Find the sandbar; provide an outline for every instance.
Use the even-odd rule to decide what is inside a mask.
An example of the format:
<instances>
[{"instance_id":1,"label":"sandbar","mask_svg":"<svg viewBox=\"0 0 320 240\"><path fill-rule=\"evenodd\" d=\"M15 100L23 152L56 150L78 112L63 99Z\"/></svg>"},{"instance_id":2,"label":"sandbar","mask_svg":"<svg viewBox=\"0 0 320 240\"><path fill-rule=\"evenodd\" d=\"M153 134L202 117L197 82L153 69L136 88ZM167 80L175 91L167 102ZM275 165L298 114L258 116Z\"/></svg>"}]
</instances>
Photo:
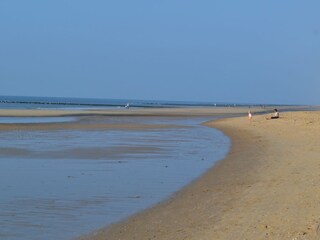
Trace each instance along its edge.
<instances>
[{"instance_id":1,"label":"sandbar","mask_svg":"<svg viewBox=\"0 0 320 240\"><path fill-rule=\"evenodd\" d=\"M78 129L85 130L89 130L108 129L113 130L117 129L128 130L144 130L159 128L179 127L171 124L140 124L136 122L128 121L129 118L139 118L174 117L178 118L193 117L201 117L205 116L212 117L218 117L222 115L227 116L235 116L244 115L248 111L248 107L206 107L208 108L200 107L198 108L155 108L147 109L141 108L123 109L94 109L90 110L46 109L27 109L23 110L15 109L0 109L0 118L12 117L23 118L39 118L44 117L48 118L63 117L75 117L77 121L63 122L39 123L0 123L0 131L8 131L15 130L19 131L28 130L74 130ZM253 108L255 112L268 111L268 109L260 108ZM111 119L121 119L121 121L114 121ZM111 120L107 121L109 117Z\"/></svg>"}]
</instances>

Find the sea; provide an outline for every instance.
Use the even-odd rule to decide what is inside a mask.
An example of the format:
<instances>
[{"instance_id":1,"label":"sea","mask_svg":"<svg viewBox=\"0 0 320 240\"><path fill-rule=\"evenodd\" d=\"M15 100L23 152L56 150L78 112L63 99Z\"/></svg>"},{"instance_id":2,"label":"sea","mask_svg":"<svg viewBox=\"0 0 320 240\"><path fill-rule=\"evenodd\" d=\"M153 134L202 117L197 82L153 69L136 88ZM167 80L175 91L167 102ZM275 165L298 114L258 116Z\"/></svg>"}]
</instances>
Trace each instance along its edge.
<instances>
[{"instance_id":1,"label":"sea","mask_svg":"<svg viewBox=\"0 0 320 240\"><path fill-rule=\"evenodd\" d=\"M175 127L127 130L129 129L110 129L88 130L83 129L47 130L13 130L0 132L0 240L11 240L29 239L36 240L69 240L122 220L140 211L153 206L170 197L182 188L198 178L217 162L225 157L231 145L229 138L216 129L206 127L201 124L214 117L116 117L104 116L90 120L108 123L124 123L167 124ZM0 96L0 109L60 109L123 108L128 104L134 108L145 108L223 106L225 104L187 102L98 99ZM44 117L28 118L0 117L0 124L23 124L69 122L81 121L81 117Z\"/></svg>"},{"instance_id":2,"label":"sea","mask_svg":"<svg viewBox=\"0 0 320 240\"><path fill-rule=\"evenodd\" d=\"M193 102L183 101L145 100L119 99L109 99L87 98L76 98L54 97L40 97L18 96L0 96L0 109L53 109L79 109L90 108L88 109L97 108L119 108L124 107L129 104L130 107L141 108L158 108L181 107L193 107L216 106L220 107L227 106L244 106L248 104L225 103L221 102Z\"/></svg>"}]
</instances>

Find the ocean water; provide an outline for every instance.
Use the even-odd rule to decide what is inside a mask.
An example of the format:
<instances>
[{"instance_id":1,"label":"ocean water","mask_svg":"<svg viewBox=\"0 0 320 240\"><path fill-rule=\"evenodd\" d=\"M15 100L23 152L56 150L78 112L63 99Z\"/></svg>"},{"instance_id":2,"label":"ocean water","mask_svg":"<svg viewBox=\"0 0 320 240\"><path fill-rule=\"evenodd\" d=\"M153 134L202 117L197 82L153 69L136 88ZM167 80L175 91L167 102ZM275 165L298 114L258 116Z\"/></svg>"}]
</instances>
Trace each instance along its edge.
<instances>
[{"instance_id":1,"label":"ocean water","mask_svg":"<svg viewBox=\"0 0 320 240\"><path fill-rule=\"evenodd\" d=\"M55 239L69 240L125 218L139 211L152 206L169 197L184 186L197 178L226 155L230 146L230 140L219 131L200 125L210 118L128 117L100 117L91 120L102 122L173 124L179 127L142 130L45 130L0 131L0 239L9 240L27 239L38 240L42 239L51 240ZM57 118L56 122L67 121L78 121L78 118ZM15 119L6 119L6 124L15 123L20 120ZM44 117L43 122L53 122L52 117L47 121ZM37 121L31 120L31 122L42 122L40 117ZM20 122L25 120L21 117Z\"/></svg>"},{"instance_id":2,"label":"ocean water","mask_svg":"<svg viewBox=\"0 0 320 240\"><path fill-rule=\"evenodd\" d=\"M67 122L71 122L76 120L76 118L72 117L0 117L0 124L10 124L29 123L50 123Z\"/></svg>"},{"instance_id":3,"label":"ocean water","mask_svg":"<svg viewBox=\"0 0 320 240\"><path fill-rule=\"evenodd\" d=\"M150 108L177 107L181 107L214 106L241 106L241 104L229 103L202 102L174 101L165 101L143 100L121 99L104 99L82 98L43 97L34 97L12 96L0 96L0 109L42 109L59 108L57 109L65 108L70 109L105 108L124 108L128 103L131 107Z\"/></svg>"}]
</instances>

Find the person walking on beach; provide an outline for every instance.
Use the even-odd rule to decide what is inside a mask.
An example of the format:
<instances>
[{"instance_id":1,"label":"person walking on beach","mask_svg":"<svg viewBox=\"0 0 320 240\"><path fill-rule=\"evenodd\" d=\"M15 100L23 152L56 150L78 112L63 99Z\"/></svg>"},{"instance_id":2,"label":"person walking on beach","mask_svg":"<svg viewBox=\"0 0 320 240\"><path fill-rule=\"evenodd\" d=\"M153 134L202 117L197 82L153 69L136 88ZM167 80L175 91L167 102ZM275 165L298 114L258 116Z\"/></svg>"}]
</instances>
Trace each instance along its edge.
<instances>
[{"instance_id":1,"label":"person walking on beach","mask_svg":"<svg viewBox=\"0 0 320 240\"><path fill-rule=\"evenodd\" d=\"M251 120L252 120L252 118L253 116L251 111L248 111L248 119Z\"/></svg>"}]
</instances>

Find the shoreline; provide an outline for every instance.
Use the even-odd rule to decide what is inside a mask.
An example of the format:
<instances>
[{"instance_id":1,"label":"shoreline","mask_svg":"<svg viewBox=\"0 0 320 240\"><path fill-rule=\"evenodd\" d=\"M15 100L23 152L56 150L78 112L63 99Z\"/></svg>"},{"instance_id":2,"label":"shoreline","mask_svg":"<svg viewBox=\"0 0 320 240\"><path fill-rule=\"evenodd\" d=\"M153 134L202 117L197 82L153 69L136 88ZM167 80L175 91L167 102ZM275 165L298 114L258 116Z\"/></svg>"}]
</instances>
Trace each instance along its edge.
<instances>
[{"instance_id":1,"label":"shoreline","mask_svg":"<svg viewBox=\"0 0 320 240\"><path fill-rule=\"evenodd\" d=\"M106 110L95 112L80 111L34 110L0 110L0 116L29 117L46 117L75 116L79 118L76 122L0 124L0 131L25 130L97 129L122 129L122 130L175 127L174 125L132 124L122 121L131 117L145 118L154 117L219 117L222 113L226 118L220 119L205 123L206 126L215 128L221 131L231 139L232 145L229 154L201 176L169 198L150 208L136 214L122 221L77 239L83 240L118 239L209 239L222 239L320 239L320 217L315 213L320 212L318 201L320 194L318 187L320 178L320 152L318 148L320 137L316 133L320 131L320 111L304 111L300 108L295 112L283 112L289 109L280 109L280 119L274 120L265 120L270 114L272 109L251 109L254 113L253 121L249 121L247 117L248 108L190 109L184 109L139 109L112 111ZM122 120L119 122L98 122L109 117Z\"/></svg>"},{"instance_id":2,"label":"shoreline","mask_svg":"<svg viewBox=\"0 0 320 240\"><path fill-rule=\"evenodd\" d=\"M121 109L104 109L80 110L58 109L0 109L0 117L72 117L101 116L113 116L117 117L124 116L142 117L151 116L155 117L160 116L166 116L170 117L174 116L179 117L213 116L226 115L230 115L239 116L239 114L247 114L248 110L250 110L255 113L259 113L270 112L275 108L277 108L281 111L296 110L304 110L313 107L303 106L269 106L264 108L258 107L251 107L253 108L245 107L196 107L174 108L143 108Z\"/></svg>"},{"instance_id":3,"label":"shoreline","mask_svg":"<svg viewBox=\"0 0 320 240\"><path fill-rule=\"evenodd\" d=\"M238 239L320 239L320 218L316 213L320 211L318 200L320 193L319 187L320 171L318 143L320 139L314 132L320 130L320 112L290 112L281 114L280 119L267 121L265 115L255 116L251 123L246 117L222 119L205 124L220 130L232 139L232 146L228 155L202 176L165 201L151 208L89 235L80 237L81 240L88 239L95 240L106 239L110 240L117 239Z\"/></svg>"},{"instance_id":4,"label":"shoreline","mask_svg":"<svg viewBox=\"0 0 320 240\"><path fill-rule=\"evenodd\" d=\"M216 120L204 123L205 126L216 128L221 131L231 139L232 143L230 150L226 157L217 162L215 165L202 175L170 197L157 205L140 212L121 221L89 234L75 239L80 240L99 240L106 239L110 240L123 239L166 239L170 240L183 239L208 239L202 237L200 233L209 227L210 222L204 223L200 219L210 219L217 222L223 212L227 211L227 207L224 202L227 197L229 205L231 201L236 201L241 192L240 188L235 189L233 180L243 177L245 169L242 164L234 161L237 157L237 153L241 149L252 152L256 149L250 149L246 144L242 144L241 141L237 141L232 128L219 126L217 124L231 118L224 119ZM214 209L214 213L207 211L211 208L215 208L217 205L221 209ZM252 135L246 131L242 131L238 134ZM234 176L230 179L225 176L230 173ZM210 198L210 206L205 203ZM236 169L242 169L242 171L237 173ZM207 238L210 239L220 239L218 238ZM230 186L225 188L226 184Z\"/></svg>"}]
</instances>

